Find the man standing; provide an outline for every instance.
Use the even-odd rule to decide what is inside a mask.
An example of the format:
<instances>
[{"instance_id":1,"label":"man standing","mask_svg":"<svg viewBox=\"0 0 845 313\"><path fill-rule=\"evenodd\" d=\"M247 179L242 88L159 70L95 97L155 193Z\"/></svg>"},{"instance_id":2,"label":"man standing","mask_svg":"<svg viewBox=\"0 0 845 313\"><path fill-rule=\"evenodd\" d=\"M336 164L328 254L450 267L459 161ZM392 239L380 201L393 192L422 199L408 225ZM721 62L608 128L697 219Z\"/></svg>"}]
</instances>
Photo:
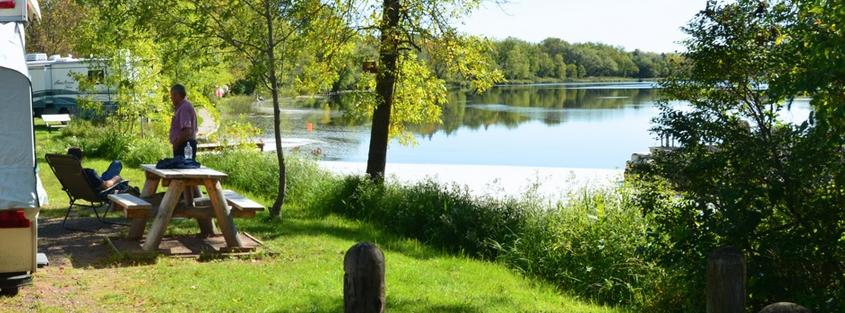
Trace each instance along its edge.
<instances>
[{"instance_id":1,"label":"man standing","mask_svg":"<svg viewBox=\"0 0 845 313\"><path fill-rule=\"evenodd\" d=\"M174 84L170 90L170 97L175 109L171 122L169 138L173 148L174 157L181 155L195 160L196 152L196 136L198 129L197 120L197 116L193 106L186 98L187 94L184 86L180 84ZM185 151L186 145L191 145L191 156L185 156Z\"/></svg>"}]
</instances>

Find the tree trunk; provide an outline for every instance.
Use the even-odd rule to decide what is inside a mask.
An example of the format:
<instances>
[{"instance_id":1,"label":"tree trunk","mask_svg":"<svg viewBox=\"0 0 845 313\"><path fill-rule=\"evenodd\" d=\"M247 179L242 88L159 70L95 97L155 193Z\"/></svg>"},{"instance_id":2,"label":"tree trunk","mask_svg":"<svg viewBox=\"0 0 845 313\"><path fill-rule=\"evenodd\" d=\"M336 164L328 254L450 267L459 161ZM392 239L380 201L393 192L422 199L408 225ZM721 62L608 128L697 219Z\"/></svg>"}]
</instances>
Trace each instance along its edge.
<instances>
[{"instance_id":1,"label":"tree trunk","mask_svg":"<svg viewBox=\"0 0 845 313\"><path fill-rule=\"evenodd\" d=\"M381 27L379 56L381 62L377 76L377 83L376 90L378 97L378 103L373 115L370 143L367 167L367 173L371 179L377 182L383 181L386 163L386 158L389 135L390 116L394 98L394 88L396 83L399 36L398 28L399 26L400 0L383 0L383 17Z\"/></svg>"},{"instance_id":2,"label":"tree trunk","mask_svg":"<svg viewBox=\"0 0 845 313\"><path fill-rule=\"evenodd\" d=\"M275 61L274 48L275 44L273 34L272 14L270 4L270 0L264 0L265 9L264 16L266 20L268 29L267 52L267 59L269 67L269 79L271 86L271 91L273 100L274 116L274 132L276 149L276 153L279 165L279 175L278 179L279 187L276 199L269 211L271 218L281 218L281 208L284 202L286 185L286 169L284 161L284 156L282 148L280 122L280 108L278 92L278 80L275 71Z\"/></svg>"}]
</instances>

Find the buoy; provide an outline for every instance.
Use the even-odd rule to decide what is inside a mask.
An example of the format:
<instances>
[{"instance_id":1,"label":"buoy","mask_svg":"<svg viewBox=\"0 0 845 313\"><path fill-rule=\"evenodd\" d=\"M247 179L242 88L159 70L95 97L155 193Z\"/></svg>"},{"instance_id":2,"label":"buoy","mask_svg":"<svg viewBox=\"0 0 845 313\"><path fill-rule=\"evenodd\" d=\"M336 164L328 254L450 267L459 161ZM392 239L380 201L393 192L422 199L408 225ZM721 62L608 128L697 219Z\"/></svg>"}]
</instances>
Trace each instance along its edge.
<instances>
[{"instance_id":1,"label":"buoy","mask_svg":"<svg viewBox=\"0 0 845 313\"><path fill-rule=\"evenodd\" d=\"M313 124L310 122L306 122L306 128L308 132L312 132L313 130Z\"/></svg>"}]
</instances>

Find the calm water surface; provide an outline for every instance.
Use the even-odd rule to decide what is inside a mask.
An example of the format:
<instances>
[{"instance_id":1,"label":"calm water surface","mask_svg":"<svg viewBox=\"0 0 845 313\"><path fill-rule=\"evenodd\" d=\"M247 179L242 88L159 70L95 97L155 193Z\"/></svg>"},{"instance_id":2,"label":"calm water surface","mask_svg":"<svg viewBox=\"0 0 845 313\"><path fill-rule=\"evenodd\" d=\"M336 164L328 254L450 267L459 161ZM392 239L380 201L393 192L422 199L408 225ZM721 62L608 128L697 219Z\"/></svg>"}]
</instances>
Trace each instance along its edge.
<instances>
[{"instance_id":1,"label":"calm water surface","mask_svg":"<svg viewBox=\"0 0 845 313\"><path fill-rule=\"evenodd\" d=\"M477 95L470 92L454 91L449 94L449 104L443 108L443 124L413 127L417 145L404 146L392 141L388 150L388 163L466 164L530 166L609 169L622 168L633 152L644 152L660 142L649 132L651 119L659 113L655 105L660 92L650 83L605 83L601 84L560 84L496 87L483 94ZM370 135L370 121L352 119L344 115L344 109L353 101L349 95L328 99L314 99L297 101L285 105L283 112L283 140L308 142L298 150L319 153L324 160L366 162ZM265 114L257 114L250 117L264 132L268 146L272 146L272 117ZM808 110L805 101L794 106L787 119L805 119ZM270 112L268 102L255 109L259 112ZM312 131L307 131L307 123L312 124Z\"/></svg>"}]
</instances>

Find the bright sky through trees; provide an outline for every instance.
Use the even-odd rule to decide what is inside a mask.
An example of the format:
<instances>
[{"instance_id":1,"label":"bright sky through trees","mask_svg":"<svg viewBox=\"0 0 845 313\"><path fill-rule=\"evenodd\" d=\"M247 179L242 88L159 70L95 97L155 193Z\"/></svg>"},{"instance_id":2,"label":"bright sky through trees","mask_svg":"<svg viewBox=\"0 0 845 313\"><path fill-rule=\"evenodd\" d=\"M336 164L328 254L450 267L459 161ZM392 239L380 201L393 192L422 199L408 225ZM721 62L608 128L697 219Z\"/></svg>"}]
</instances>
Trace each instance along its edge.
<instances>
[{"instance_id":1,"label":"bright sky through trees","mask_svg":"<svg viewBox=\"0 0 845 313\"><path fill-rule=\"evenodd\" d=\"M470 34L484 35L496 39L503 39L510 36L534 42L538 42L548 37L557 37L570 42L585 42L589 41L621 46L628 50L638 49L656 52L672 52L683 48L676 42L686 38L679 28L688 22L697 12L705 7L706 0L511 0L500 7L491 1L485 2L480 9L464 20L464 25L459 25L460 29Z\"/></svg>"}]
</instances>

